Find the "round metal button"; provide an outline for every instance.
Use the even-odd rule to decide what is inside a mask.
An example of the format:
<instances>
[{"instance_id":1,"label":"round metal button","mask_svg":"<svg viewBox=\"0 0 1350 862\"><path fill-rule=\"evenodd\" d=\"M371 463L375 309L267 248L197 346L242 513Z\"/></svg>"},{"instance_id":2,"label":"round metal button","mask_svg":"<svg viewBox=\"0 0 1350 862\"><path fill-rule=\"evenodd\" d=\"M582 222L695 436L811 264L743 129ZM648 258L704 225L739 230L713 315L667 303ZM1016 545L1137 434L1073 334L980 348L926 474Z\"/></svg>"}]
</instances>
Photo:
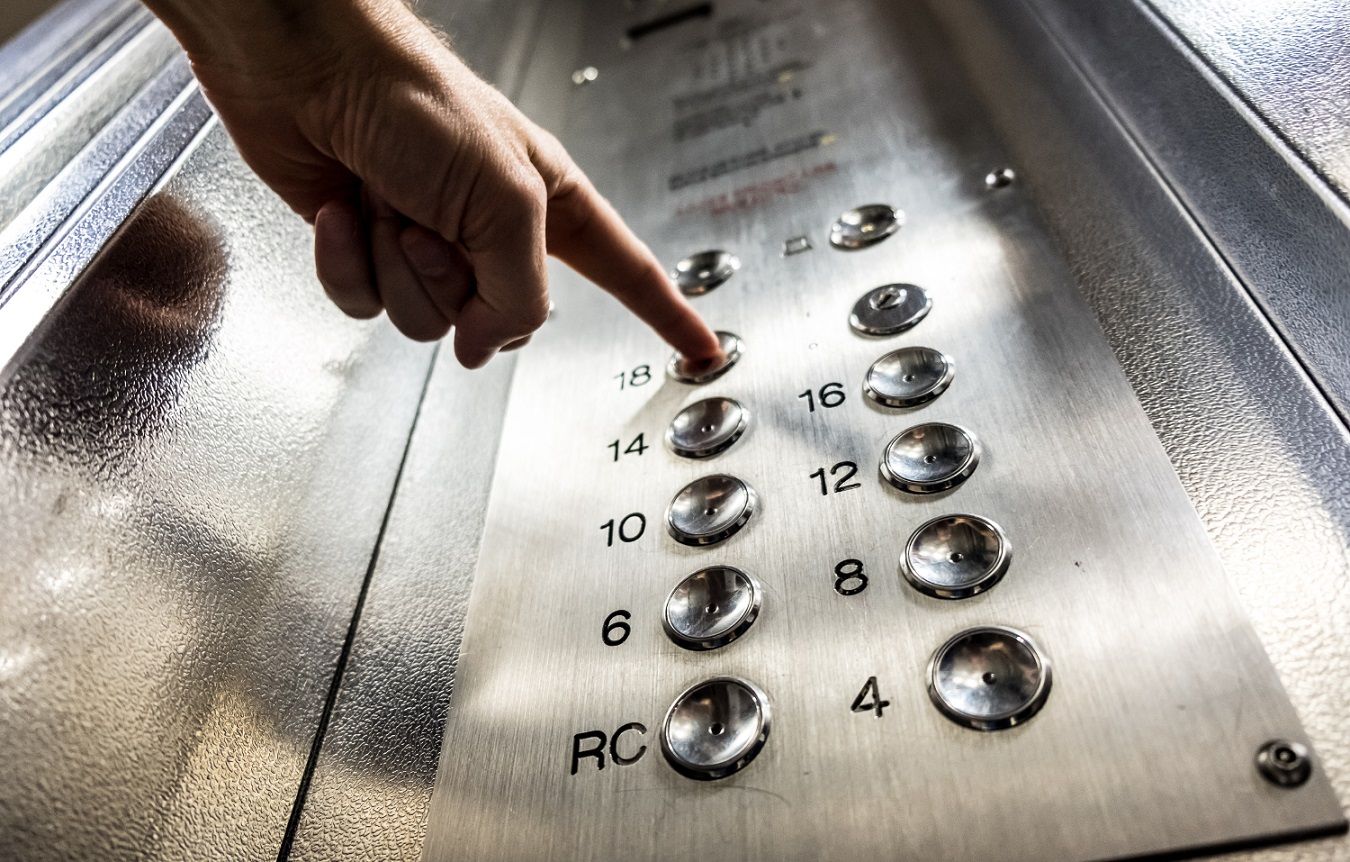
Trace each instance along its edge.
<instances>
[{"instance_id":1,"label":"round metal button","mask_svg":"<svg viewBox=\"0 0 1350 862\"><path fill-rule=\"evenodd\" d=\"M726 474L715 474L700 478L686 485L674 498L667 512L667 524L670 535L679 543L695 546L711 545L724 540L736 533L754 514L758 501L755 491L742 480Z\"/></svg>"},{"instance_id":2,"label":"round metal button","mask_svg":"<svg viewBox=\"0 0 1350 862\"><path fill-rule=\"evenodd\" d=\"M726 450L740 438L748 426L750 416L749 411L734 399L723 397L714 397L701 400L690 405L677 414L666 432L666 444L675 454L689 458L708 458Z\"/></svg>"},{"instance_id":3,"label":"round metal button","mask_svg":"<svg viewBox=\"0 0 1350 862\"><path fill-rule=\"evenodd\" d=\"M670 378L679 382L690 384L703 384L719 378L737 363L743 352L743 343L737 335L719 330L717 334L722 353L721 359L697 361L690 360L677 353L672 356L667 367L667 373Z\"/></svg>"},{"instance_id":4,"label":"round metal button","mask_svg":"<svg viewBox=\"0 0 1350 862\"><path fill-rule=\"evenodd\" d=\"M671 640L681 647L692 650L709 650L724 646L746 632L758 616L762 598L761 587L753 577L738 569L728 566L713 566L693 573L681 581L672 591L666 601L663 618L664 629Z\"/></svg>"},{"instance_id":5,"label":"round metal button","mask_svg":"<svg viewBox=\"0 0 1350 862\"><path fill-rule=\"evenodd\" d=\"M901 568L902 573L912 586L928 595L945 599L958 599L973 596L994 586L1007 571L1011 557L1011 546L1001 527L986 519L971 515L948 515L932 519L919 527L910 537L906 546Z\"/></svg>"},{"instance_id":6,"label":"round metal button","mask_svg":"<svg viewBox=\"0 0 1350 862\"><path fill-rule=\"evenodd\" d=\"M1020 724L1031 718L1044 704L1051 686L1051 671L1049 663L1028 636L1011 628L988 626L969 629L954 636L935 652L928 667L928 691L934 703L943 714L958 724L978 730L998 730Z\"/></svg>"},{"instance_id":7,"label":"round metal button","mask_svg":"<svg viewBox=\"0 0 1350 862\"><path fill-rule=\"evenodd\" d=\"M954 362L942 352L928 347L910 346L893 351L877 359L868 370L864 382L864 392L872 400L884 406L900 408L911 408L930 402L946 391L955 376Z\"/></svg>"},{"instance_id":8,"label":"round metal button","mask_svg":"<svg viewBox=\"0 0 1350 862\"><path fill-rule=\"evenodd\" d=\"M887 444L879 468L884 479L901 490L918 494L936 493L959 485L973 474L981 458L981 447L972 433L958 426L942 423L928 423L914 426L900 433Z\"/></svg>"},{"instance_id":9,"label":"round metal button","mask_svg":"<svg viewBox=\"0 0 1350 862\"><path fill-rule=\"evenodd\" d=\"M759 687L745 680L731 677L717 677L690 687L677 697L664 718L661 735L662 751L670 765L683 776L700 780L713 780L727 777L748 765L765 745L770 729L771 710L767 696Z\"/></svg>"},{"instance_id":10,"label":"round metal button","mask_svg":"<svg viewBox=\"0 0 1350 862\"><path fill-rule=\"evenodd\" d=\"M895 233L903 223L904 214L885 204L870 204L848 210L841 214L831 226L830 241L834 247L846 250L860 249L879 242Z\"/></svg>"},{"instance_id":11,"label":"round metal button","mask_svg":"<svg viewBox=\"0 0 1350 862\"><path fill-rule=\"evenodd\" d=\"M686 257L678 261L670 275L681 292L688 296L697 296L708 292L727 281L740 268L740 261L736 255L720 250L707 250Z\"/></svg>"},{"instance_id":12,"label":"round metal button","mask_svg":"<svg viewBox=\"0 0 1350 862\"><path fill-rule=\"evenodd\" d=\"M932 302L924 288L911 284L889 284L872 289L857 300L849 317L850 326L860 334L874 336L889 336L908 330L921 321L931 310Z\"/></svg>"}]
</instances>

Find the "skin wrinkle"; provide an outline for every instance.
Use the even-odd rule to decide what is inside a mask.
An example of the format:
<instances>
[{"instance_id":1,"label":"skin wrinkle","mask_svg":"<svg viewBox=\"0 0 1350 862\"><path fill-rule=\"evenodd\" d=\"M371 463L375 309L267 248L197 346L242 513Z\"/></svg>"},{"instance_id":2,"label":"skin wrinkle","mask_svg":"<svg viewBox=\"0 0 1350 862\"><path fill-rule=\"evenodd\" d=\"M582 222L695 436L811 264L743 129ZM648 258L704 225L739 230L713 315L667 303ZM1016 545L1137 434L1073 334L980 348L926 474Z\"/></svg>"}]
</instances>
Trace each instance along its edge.
<instances>
[{"instance_id":1,"label":"skin wrinkle","mask_svg":"<svg viewBox=\"0 0 1350 862\"><path fill-rule=\"evenodd\" d=\"M303 218L315 225L316 267L325 290L340 309L364 318L379 306L405 335L422 341L443 336L454 325L454 353L465 367L479 367L500 349L524 343L548 318L547 253L555 254L634 311L681 352L700 359L717 356L718 341L670 281L648 248L633 235L552 136L535 126L502 95L472 73L448 48L443 37L394 0L145 0L187 47L203 89L249 166Z\"/></svg>"}]
</instances>

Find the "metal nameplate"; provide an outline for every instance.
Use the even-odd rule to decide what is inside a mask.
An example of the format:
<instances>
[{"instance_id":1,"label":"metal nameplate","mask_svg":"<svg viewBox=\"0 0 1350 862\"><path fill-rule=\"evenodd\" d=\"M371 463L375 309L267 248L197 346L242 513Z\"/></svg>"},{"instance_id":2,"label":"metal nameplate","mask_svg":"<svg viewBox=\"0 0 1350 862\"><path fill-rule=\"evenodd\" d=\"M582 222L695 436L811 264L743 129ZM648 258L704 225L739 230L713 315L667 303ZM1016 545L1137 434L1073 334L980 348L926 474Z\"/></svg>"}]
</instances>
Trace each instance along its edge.
<instances>
[{"instance_id":1,"label":"metal nameplate","mask_svg":"<svg viewBox=\"0 0 1350 862\"><path fill-rule=\"evenodd\" d=\"M1336 830L1343 814L1319 770L1296 787L1265 777L1308 742L1268 660L1231 594L1209 541L1132 391L941 40L919 7L885 2L720 2L652 30L650 4L593 3L582 12L575 67L595 67L578 85L534 75L535 100L560 104L562 140L669 266L708 250L716 271L684 273L696 305L716 328L740 336L739 361L709 383L683 384L667 375L668 349L610 298L559 268L552 271L557 314L518 360L430 817L426 859L1099 859L1203 848ZM894 207L897 225L876 211L839 216L868 203ZM1257 752L1277 738L1295 746L1284 753ZM866 219L887 237L867 243Z\"/></svg>"}]
</instances>

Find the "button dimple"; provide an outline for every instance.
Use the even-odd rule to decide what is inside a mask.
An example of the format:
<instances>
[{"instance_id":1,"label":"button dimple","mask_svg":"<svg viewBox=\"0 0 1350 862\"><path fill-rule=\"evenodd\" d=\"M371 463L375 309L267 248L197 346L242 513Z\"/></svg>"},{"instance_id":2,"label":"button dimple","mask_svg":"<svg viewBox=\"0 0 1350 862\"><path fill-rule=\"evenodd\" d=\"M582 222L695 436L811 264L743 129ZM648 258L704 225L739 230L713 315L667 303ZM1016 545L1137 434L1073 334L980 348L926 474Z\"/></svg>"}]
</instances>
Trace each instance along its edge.
<instances>
[{"instance_id":1,"label":"button dimple","mask_svg":"<svg viewBox=\"0 0 1350 862\"><path fill-rule=\"evenodd\" d=\"M916 529L907 542L900 571L911 585L923 593L937 598L956 599L966 598L987 590L996 584L1007 571L1011 557L1011 545L1002 529L991 521L974 515L947 515L930 520Z\"/></svg>"},{"instance_id":2,"label":"button dimple","mask_svg":"<svg viewBox=\"0 0 1350 862\"><path fill-rule=\"evenodd\" d=\"M909 428L892 439L884 451L880 466L881 474L889 483L903 491L918 494L936 493L959 485L973 474L981 458L981 447L972 433L958 426L942 423L927 423Z\"/></svg>"},{"instance_id":3,"label":"button dimple","mask_svg":"<svg viewBox=\"0 0 1350 862\"><path fill-rule=\"evenodd\" d=\"M886 407L905 408L916 407L936 399L949 387L954 377L955 370L953 361L940 351L926 347L913 346L895 350L877 359L870 367L864 380L864 392L873 401Z\"/></svg>"},{"instance_id":4,"label":"button dimple","mask_svg":"<svg viewBox=\"0 0 1350 862\"><path fill-rule=\"evenodd\" d=\"M719 378L734 366L741 356L744 348L743 342L736 334L718 330L717 335L722 354L719 359L698 361L688 359L678 353L672 356L667 366L667 373L670 378L678 382L690 384L703 384Z\"/></svg>"},{"instance_id":5,"label":"button dimple","mask_svg":"<svg viewBox=\"0 0 1350 862\"><path fill-rule=\"evenodd\" d=\"M702 295L721 285L731 278L740 267L740 262L738 256L722 250L707 250L686 257L678 261L670 275L681 292L688 296Z\"/></svg>"},{"instance_id":6,"label":"button dimple","mask_svg":"<svg viewBox=\"0 0 1350 862\"><path fill-rule=\"evenodd\" d=\"M1013 629L1000 626L984 626L963 631L951 638L934 653L928 667L928 689L930 697L941 712L954 722L973 729L989 731L1012 727L1028 720L1043 706L1051 686L1051 672L1049 663L1028 636Z\"/></svg>"},{"instance_id":7,"label":"button dimple","mask_svg":"<svg viewBox=\"0 0 1350 862\"><path fill-rule=\"evenodd\" d=\"M870 204L848 210L841 214L831 226L830 241L834 247L845 250L857 250L879 242L894 234L903 223L904 214L885 204Z\"/></svg>"},{"instance_id":8,"label":"button dimple","mask_svg":"<svg viewBox=\"0 0 1350 862\"><path fill-rule=\"evenodd\" d=\"M712 457L728 449L742 436L748 426L750 414L737 400L724 397L714 397L701 400L688 406L675 417L666 433L666 443L674 453L683 457L700 459Z\"/></svg>"},{"instance_id":9,"label":"button dimple","mask_svg":"<svg viewBox=\"0 0 1350 862\"><path fill-rule=\"evenodd\" d=\"M764 746L770 730L771 709L767 696L760 688L747 680L730 677L717 677L692 686L677 697L664 718L661 730L661 748L668 762L680 775L699 780L716 780L732 775L749 764Z\"/></svg>"},{"instance_id":10,"label":"button dimple","mask_svg":"<svg viewBox=\"0 0 1350 862\"><path fill-rule=\"evenodd\" d=\"M859 298L855 304L850 315L850 326L858 333L871 336L887 336L897 334L911 328L921 321L931 311L932 301L923 287L911 284L888 284L872 289Z\"/></svg>"},{"instance_id":11,"label":"button dimple","mask_svg":"<svg viewBox=\"0 0 1350 862\"><path fill-rule=\"evenodd\" d=\"M692 650L709 650L724 646L745 633L757 618L762 600L762 589L753 577L738 569L728 566L713 566L693 573L681 581L667 597L663 617L663 626L669 638L679 646Z\"/></svg>"},{"instance_id":12,"label":"button dimple","mask_svg":"<svg viewBox=\"0 0 1350 862\"><path fill-rule=\"evenodd\" d=\"M716 474L700 478L686 485L674 498L667 512L667 527L672 538L683 544L695 546L711 545L723 541L739 531L755 512L759 500L753 489L741 479L725 474Z\"/></svg>"}]
</instances>

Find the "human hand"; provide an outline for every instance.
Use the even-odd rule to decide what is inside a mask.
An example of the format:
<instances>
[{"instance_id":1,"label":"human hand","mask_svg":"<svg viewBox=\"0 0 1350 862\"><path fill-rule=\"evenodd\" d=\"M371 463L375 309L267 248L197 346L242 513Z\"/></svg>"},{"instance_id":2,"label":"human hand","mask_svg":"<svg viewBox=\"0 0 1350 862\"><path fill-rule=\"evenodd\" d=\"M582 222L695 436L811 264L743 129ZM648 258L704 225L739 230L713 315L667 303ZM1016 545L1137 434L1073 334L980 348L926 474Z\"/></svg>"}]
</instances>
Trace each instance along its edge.
<instances>
[{"instance_id":1,"label":"human hand","mask_svg":"<svg viewBox=\"0 0 1350 862\"><path fill-rule=\"evenodd\" d=\"M314 225L317 275L334 304L352 317L369 318L384 310L397 329L417 340L437 340L453 328L455 356L468 368L481 367L497 352L523 344L548 316L545 254L553 254L620 300L682 353L700 359L719 355L717 338L669 281L661 265L587 179L553 136L538 127L468 68L398 0L146 0L186 46L201 86L248 164L290 207Z\"/></svg>"}]
</instances>

